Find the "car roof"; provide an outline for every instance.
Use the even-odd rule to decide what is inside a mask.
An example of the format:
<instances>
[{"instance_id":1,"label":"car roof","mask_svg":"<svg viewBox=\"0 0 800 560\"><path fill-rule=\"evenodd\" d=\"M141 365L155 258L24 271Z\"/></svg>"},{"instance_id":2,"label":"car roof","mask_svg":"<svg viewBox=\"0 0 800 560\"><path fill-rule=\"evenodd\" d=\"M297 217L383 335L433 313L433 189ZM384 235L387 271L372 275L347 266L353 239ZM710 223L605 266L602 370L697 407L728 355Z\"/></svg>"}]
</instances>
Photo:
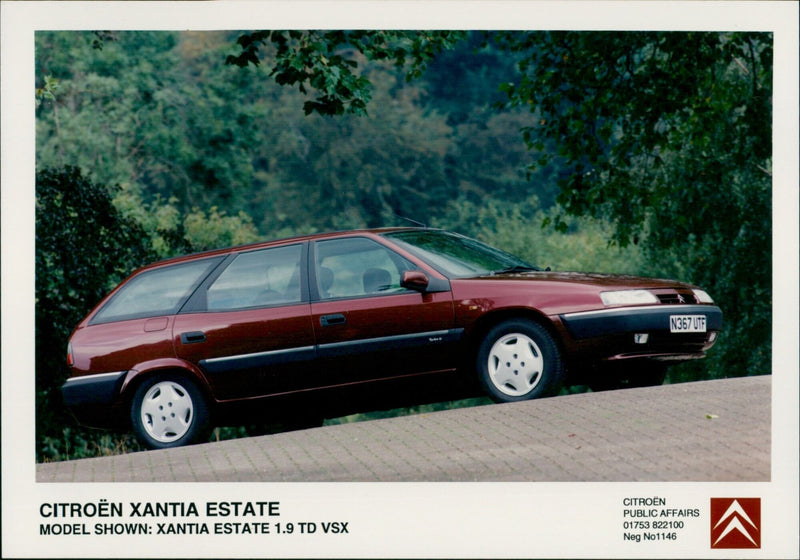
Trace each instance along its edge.
<instances>
[{"instance_id":1,"label":"car roof","mask_svg":"<svg viewBox=\"0 0 800 560\"><path fill-rule=\"evenodd\" d=\"M376 235L404 231L418 231L423 229L427 231L443 231L436 228L406 227L384 227L322 232L262 241L246 244L202 251L160 260L138 268L135 273L145 270L199 259L225 255L236 252L242 252L294 243L356 235Z\"/></svg>"}]
</instances>

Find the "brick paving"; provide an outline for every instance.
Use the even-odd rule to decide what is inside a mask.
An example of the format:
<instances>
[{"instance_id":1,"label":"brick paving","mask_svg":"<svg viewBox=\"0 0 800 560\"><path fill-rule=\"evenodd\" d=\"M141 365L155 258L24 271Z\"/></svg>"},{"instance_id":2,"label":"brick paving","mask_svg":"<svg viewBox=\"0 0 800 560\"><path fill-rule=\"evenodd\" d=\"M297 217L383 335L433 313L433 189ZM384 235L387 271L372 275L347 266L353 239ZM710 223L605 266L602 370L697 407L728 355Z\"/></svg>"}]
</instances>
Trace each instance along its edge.
<instances>
[{"instance_id":1,"label":"brick paving","mask_svg":"<svg viewBox=\"0 0 800 560\"><path fill-rule=\"evenodd\" d=\"M492 405L333 426L163 450L37 465L37 482L230 481L769 481L770 477L771 427L771 376L760 376L565 396L504 405Z\"/></svg>"}]
</instances>

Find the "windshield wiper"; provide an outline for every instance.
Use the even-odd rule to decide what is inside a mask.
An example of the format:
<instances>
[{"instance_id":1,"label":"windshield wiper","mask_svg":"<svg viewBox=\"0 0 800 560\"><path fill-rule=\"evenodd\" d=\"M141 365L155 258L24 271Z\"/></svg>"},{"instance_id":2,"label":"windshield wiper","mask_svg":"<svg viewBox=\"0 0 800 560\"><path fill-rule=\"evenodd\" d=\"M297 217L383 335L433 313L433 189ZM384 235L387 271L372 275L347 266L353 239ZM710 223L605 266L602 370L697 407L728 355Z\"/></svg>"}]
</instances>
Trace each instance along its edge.
<instances>
[{"instance_id":1,"label":"windshield wiper","mask_svg":"<svg viewBox=\"0 0 800 560\"><path fill-rule=\"evenodd\" d=\"M507 268L494 271L490 274L494 275L508 273L524 272L537 271L541 271L541 269L532 266L524 265L515 265Z\"/></svg>"}]
</instances>

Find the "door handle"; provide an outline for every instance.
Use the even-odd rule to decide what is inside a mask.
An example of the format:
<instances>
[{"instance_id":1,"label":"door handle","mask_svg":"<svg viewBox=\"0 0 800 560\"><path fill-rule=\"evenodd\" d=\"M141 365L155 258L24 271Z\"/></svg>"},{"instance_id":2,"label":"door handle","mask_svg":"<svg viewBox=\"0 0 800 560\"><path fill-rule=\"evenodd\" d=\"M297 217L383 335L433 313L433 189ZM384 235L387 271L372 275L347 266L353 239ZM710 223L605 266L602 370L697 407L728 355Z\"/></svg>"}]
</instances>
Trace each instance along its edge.
<instances>
[{"instance_id":1,"label":"door handle","mask_svg":"<svg viewBox=\"0 0 800 560\"><path fill-rule=\"evenodd\" d=\"M344 315L338 313L336 314L324 315L320 317L320 322L322 326L330 326L341 325L346 323L346 319Z\"/></svg>"},{"instance_id":2,"label":"door handle","mask_svg":"<svg viewBox=\"0 0 800 560\"><path fill-rule=\"evenodd\" d=\"M189 344L205 342L206 340L206 336L204 332L200 331L195 331L193 332L188 332L182 333L180 337L183 344Z\"/></svg>"}]
</instances>

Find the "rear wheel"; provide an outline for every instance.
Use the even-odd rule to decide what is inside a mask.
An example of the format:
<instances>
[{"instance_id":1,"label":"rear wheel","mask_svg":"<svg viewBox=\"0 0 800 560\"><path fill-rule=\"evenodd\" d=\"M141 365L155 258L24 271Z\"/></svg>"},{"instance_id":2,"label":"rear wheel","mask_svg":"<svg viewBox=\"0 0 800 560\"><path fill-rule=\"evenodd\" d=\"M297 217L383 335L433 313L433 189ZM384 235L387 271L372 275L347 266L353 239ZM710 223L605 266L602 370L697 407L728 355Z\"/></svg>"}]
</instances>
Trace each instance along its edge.
<instances>
[{"instance_id":1,"label":"rear wheel","mask_svg":"<svg viewBox=\"0 0 800 560\"><path fill-rule=\"evenodd\" d=\"M142 443L151 448L169 448L193 443L208 435L210 429L208 408L205 400L193 382L182 376L176 375L156 377L145 381L137 390L132 401L131 416L133 430Z\"/></svg>"},{"instance_id":2,"label":"rear wheel","mask_svg":"<svg viewBox=\"0 0 800 560\"><path fill-rule=\"evenodd\" d=\"M522 319L515 319L498 324L489 331L481 344L478 353L477 369L480 381L490 397L497 402L515 402L555 394L562 385L564 374L564 365L557 345L551 334L542 326L534 322Z\"/></svg>"}]
</instances>

